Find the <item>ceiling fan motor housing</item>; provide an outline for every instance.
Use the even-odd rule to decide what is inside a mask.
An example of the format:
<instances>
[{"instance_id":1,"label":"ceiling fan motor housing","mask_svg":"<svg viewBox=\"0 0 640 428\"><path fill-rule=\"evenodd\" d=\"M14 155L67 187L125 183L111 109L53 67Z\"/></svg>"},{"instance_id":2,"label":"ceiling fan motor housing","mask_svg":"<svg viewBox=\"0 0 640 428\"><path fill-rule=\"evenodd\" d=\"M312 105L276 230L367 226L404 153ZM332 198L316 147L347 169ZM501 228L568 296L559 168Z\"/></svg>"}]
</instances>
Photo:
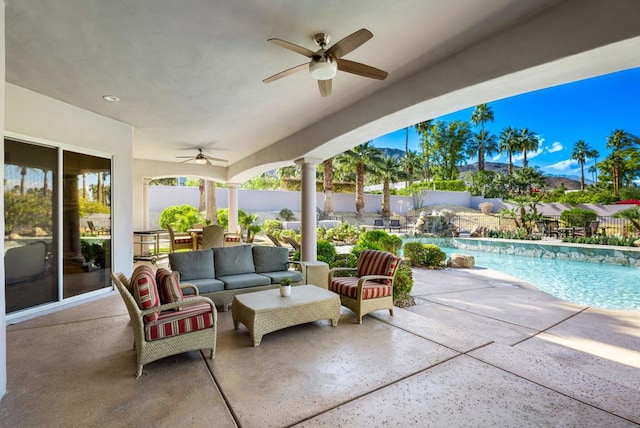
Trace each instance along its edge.
<instances>
[{"instance_id":1,"label":"ceiling fan motor housing","mask_svg":"<svg viewBox=\"0 0 640 428\"><path fill-rule=\"evenodd\" d=\"M319 80L327 80L332 79L336 75L338 66L337 61L333 56L325 54L324 51L319 51L318 55L314 56L309 64L309 69L311 74L314 79Z\"/></svg>"}]
</instances>

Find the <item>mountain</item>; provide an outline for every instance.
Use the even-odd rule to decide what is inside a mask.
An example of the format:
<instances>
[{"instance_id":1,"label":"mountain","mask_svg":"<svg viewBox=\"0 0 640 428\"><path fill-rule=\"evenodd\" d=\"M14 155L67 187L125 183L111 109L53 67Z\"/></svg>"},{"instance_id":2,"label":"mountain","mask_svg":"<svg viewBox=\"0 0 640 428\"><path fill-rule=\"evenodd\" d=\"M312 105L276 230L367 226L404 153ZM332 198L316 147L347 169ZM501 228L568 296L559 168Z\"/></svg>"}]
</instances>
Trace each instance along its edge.
<instances>
[{"instance_id":1,"label":"mountain","mask_svg":"<svg viewBox=\"0 0 640 428\"><path fill-rule=\"evenodd\" d=\"M562 185L568 190L580 190L580 184L579 177L577 178L566 176L550 176L546 175L544 177L549 188L556 188ZM508 164L492 162L485 162L485 170L499 172L506 174L508 173ZM462 165L458 168L460 173L461 179L466 174L477 171L477 163ZM521 169L522 167L514 165L514 169ZM590 180L584 180L589 184Z\"/></svg>"}]
</instances>

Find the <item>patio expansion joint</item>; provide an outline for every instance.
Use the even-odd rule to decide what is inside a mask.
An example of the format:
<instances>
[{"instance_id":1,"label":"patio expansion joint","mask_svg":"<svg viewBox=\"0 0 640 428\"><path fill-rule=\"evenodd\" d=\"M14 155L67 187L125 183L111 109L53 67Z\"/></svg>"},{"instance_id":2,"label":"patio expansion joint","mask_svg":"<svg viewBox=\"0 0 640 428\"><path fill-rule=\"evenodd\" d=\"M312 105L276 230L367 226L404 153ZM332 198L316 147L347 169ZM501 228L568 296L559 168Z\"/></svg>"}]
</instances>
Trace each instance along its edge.
<instances>
[{"instance_id":1,"label":"patio expansion joint","mask_svg":"<svg viewBox=\"0 0 640 428\"><path fill-rule=\"evenodd\" d=\"M58 322L44 325L40 325L29 327L19 328L20 323L12 324L7 326L6 334L18 332L29 331L60 326L67 325L77 324L96 321L116 318L125 317L129 318L129 313L124 313L122 314L115 314L102 316L100 317L85 319L63 322ZM13 326L16 326L16 328L9 328Z\"/></svg>"},{"instance_id":2,"label":"patio expansion joint","mask_svg":"<svg viewBox=\"0 0 640 428\"><path fill-rule=\"evenodd\" d=\"M340 403L334 405L322 411L306 417L286 426L288 428L303 423L323 414L334 410L345 405L356 401L394 385L421 374L426 372L431 369L467 354L454 350L457 354L449 357L416 371L374 388L366 392L353 397ZM475 350L486 345L482 345Z\"/></svg>"},{"instance_id":3,"label":"patio expansion joint","mask_svg":"<svg viewBox=\"0 0 640 428\"><path fill-rule=\"evenodd\" d=\"M203 350L199 350L200 354L213 382L220 394L224 402L226 407L235 423L237 427L242 427L238 417L230 401L221 386L213 371L212 365L206 363L206 357Z\"/></svg>"},{"instance_id":4,"label":"patio expansion joint","mask_svg":"<svg viewBox=\"0 0 640 428\"><path fill-rule=\"evenodd\" d=\"M550 326L536 332L528 337L524 338L517 342L512 344L511 346L514 347L525 342L526 341L536 337L542 333L546 333L549 330L575 317L590 309L590 307L585 307L577 312L557 322Z\"/></svg>"},{"instance_id":5,"label":"patio expansion joint","mask_svg":"<svg viewBox=\"0 0 640 428\"><path fill-rule=\"evenodd\" d=\"M623 416L619 415L601 407L553 388L506 369L483 359L472 355L466 355L475 360L504 372L545 389L561 395L565 397L590 407L601 411L610 415L632 423L640 426L640 421L635 421Z\"/></svg>"}]
</instances>

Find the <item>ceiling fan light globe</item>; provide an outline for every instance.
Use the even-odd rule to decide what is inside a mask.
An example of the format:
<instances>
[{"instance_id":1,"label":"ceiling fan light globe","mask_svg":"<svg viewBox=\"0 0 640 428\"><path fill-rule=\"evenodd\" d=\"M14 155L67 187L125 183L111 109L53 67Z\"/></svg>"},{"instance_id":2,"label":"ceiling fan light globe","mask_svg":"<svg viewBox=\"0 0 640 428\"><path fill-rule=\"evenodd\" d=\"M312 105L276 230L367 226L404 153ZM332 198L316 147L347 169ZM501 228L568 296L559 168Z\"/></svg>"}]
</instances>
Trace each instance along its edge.
<instances>
[{"instance_id":1,"label":"ceiling fan light globe","mask_svg":"<svg viewBox=\"0 0 640 428\"><path fill-rule=\"evenodd\" d=\"M314 61L310 62L309 66L310 72L313 78L317 80L327 80L331 79L336 76L337 70L337 63L328 58L326 60Z\"/></svg>"},{"instance_id":2,"label":"ceiling fan light globe","mask_svg":"<svg viewBox=\"0 0 640 428\"><path fill-rule=\"evenodd\" d=\"M195 161L196 163L201 164L206 164L206 159L204 158L196 158Z\"/></svg>"}]
</instances>

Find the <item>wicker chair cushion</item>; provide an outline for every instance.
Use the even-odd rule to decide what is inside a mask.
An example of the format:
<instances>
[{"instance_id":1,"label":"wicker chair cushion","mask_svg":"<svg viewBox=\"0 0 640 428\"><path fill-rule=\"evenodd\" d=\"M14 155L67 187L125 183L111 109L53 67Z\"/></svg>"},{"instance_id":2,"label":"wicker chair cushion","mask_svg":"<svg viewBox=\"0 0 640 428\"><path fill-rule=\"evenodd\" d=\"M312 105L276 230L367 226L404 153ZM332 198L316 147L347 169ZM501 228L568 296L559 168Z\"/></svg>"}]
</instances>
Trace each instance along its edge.
<instances>
[{"instance_id":1,"label":"wicker chair cushion","mask_svg":"<svg viewBox=\"0 0 640 428\"><path fill-rule=\"evenodd\" d=\"M145 324L145 336L147 341L151 341L182 334L210 328L213 326L214 321L211 306L207 303L184 306L179 312L167 311L161 312L158 320L152 323Z\"/></svg>"},{"instance_id":2,"label":"wicker chair cushion","mask_svg":"<svg viewBox=\"0 0 640 428\"><path fill-rule=\"evenodd\" d=\"M393 277L399 261L399 258L390 253L372 250L366 250L360 253L357 264L356 276L359 277L370 275L380 275ZM376 280L376 282L383 283L388 285L392 285L392 280Z\"/></svg>"},{"instance_id":3,"label":"wicker chair cushion","mask_svg":"<svg viewBox=\"0 0 640 428\"><path fill-rule=\"evenodd\" d=\"M164 268L160 268L156 273L156 281L160 297L161 304L180 302L184 298L181 286L179 280L179 275Z\"/></svg>"},{"instance_id":4,"label":"wicker chair cushion","mask_svg":"<svg viewBox=\"0 0 640 428\"><path fill-rule=\"evenodd\" d=\"M332 291L345 296L356 299L357 297L357 286L359 278L355 277L333 277L328 288ZM392 288L391 286L372 281L365 281L363 287L363 293L362 300L391 296L392 294Z\"/></svg>"},{"instance_id":5,"label":"wicker chair cushion","mask_svg":"<svg viewBox=\"0 0 640 428\"><path fill-rule=\"evenodd\" d=\"M152 268L146 265L141 265L136 268L133 273L130 282L131 291L138 305L142 309L147 309L160 306L160 301L157 288L155 275ZM158 312L144 316L145 322L152 322L158 320Z\"/></svg>"}]
</instances>

